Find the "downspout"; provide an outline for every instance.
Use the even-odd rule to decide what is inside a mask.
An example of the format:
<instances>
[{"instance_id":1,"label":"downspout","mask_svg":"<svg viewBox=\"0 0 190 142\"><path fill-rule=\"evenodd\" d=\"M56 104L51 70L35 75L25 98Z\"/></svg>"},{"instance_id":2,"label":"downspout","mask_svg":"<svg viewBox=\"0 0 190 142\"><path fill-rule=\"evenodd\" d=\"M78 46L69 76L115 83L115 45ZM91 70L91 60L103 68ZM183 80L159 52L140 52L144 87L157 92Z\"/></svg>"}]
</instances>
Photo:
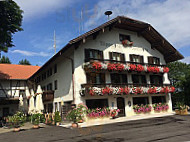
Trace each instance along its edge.
<instances>
[{"instance_id":1,"label":"downspout","mask_svg":"<svg viewBox=\"0 0 190 142\"><path fill-rule=\"evenodd\" d=\"M73 99L72 104L76 103L75 102L75 96L74 95L75 93L74 88L75 90L74 81L74 63L73 59L69 57L64 57L70 60L71 61L72 69L72 91Z\"/></svg>"}]
</instances>

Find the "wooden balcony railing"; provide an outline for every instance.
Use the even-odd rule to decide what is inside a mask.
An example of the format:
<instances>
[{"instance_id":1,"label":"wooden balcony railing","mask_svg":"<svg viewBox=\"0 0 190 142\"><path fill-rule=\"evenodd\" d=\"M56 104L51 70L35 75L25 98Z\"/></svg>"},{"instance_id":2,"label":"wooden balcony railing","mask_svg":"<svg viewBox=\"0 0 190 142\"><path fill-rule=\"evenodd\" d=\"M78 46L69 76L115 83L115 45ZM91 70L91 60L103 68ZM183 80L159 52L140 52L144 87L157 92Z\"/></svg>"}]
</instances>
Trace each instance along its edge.
<instances>
[{"instance_id":1,"label":"wooden balcony railing","mask_svg":"<svg viewBox=\"0 0 190 142\"><path fill-rule=\"evenodd\" d=\"M44 91L42 95L42 98L44 102L47 101L53 101L54 97L54 91L52 90L47 90L49 91Z\"/></svg>"},{"instance_id":2,"label":"wooden balcony railing","mask_svg":"<svg viewBox=\"0 0 190 142\"><path fill-rule=\"evenodd\" d=\"M99 88L107 87L111 87L109 86L114 87L160 87L171 86L171 84L147 84L143 83L139 84L140 83L107 83L95 84L91 84L87 83L89 84L81 84L81 88L96 87L101 87Z\"/></svg>"},{"instance_id":3,"label":"wooden balcony railing","mask_svg":"<svg viewBox=\"0 0 190 142\"><path fill-rule=\"evenodd\" d=\"M156 64L142 63L127 61L119 61L107 59L101 59L89 58L84 60L86 61L84 62L90 62L97 61L105 63L119 63L128 64L126 63L134 64L138 65L138 64L150 66L159 66L164 67L167 65Z\"/></svg>"}]
</instances>

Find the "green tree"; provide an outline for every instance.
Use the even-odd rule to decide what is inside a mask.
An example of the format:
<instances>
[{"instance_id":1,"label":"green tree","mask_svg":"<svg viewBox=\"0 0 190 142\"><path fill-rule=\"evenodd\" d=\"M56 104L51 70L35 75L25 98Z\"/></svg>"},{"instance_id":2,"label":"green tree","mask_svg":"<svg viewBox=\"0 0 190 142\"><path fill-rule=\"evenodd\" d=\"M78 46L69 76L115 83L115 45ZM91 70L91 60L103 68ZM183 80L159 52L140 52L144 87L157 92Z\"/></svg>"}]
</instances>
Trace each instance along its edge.
<instances>
[{"instance_id":1,"label":"green tree","mask_svg":"<svg viewBox=\"0 0 190 142\"><path fill-rule=\"evenodd\" d=\"M188 64L177 61L178 62L174 62L170 63L167 65L170 69L169 74L169 78L173 86L175 86L177 90L172 96L172 100L174 105L177 103L175 102L180 102L184 103L188 105L190 105L190 96L188 91L190 91L189 88L190 90L190 65Z\"/></svg>"},{"instance_id":2,"label":"green tree","mask_svg":"<svg viewBox=\"0 0 190 142\"><path fill-rule=\"evenodd\" d=\"M19 60L19 64L22 65L31 65L31 63L26 59L23 60L23 58L20 62Z\"/></svg>"},{"instance_id":3,"label":"green tree","mask_svg":"<svg viewBox=\"0 0 190 142\"><path fill-rule=\"evenodd\" d=\"M11 62L8 57L2 56L1 60L0 58L0 63L3 64L11 64Z\"/></svg>"},{"instance_id":4,"label":"green tree","mask_svg":"<svg viewBox=\"0 0 190 142\"><path fill-rule=\"evenodd\" d=\"M0 51L8 52L8 48L14 46L13 43L12 39L12 35L16 32L23 30L21 27L22 19L23 18L22 14L23 12L17 4L12 0L8 0L4 1L0 1Z\"/></svg>"}]
</instances>

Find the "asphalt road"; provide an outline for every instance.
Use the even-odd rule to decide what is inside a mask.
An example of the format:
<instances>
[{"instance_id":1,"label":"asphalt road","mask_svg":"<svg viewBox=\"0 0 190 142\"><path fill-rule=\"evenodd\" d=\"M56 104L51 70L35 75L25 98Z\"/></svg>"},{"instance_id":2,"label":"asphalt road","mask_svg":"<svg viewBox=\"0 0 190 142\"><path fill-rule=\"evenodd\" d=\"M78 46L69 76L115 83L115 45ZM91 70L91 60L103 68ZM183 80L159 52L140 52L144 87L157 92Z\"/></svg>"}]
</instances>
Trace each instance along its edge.
<instances>
[{"instance_id":1,"label":"asphalt road","mask_svg":"<svg viewBox=\"0 0 190 142\"><path fill-rule=\"evenodd\" d=\"M33 129L19 132L20 133L11 132L0 134L0 142L125 142L123 141L132 142L156 142L154 141L161 142L159 141L173 142L190 141L190 115L186 116L179 116L176 115L172 116L148 119L132 121L125 122L105 125L85 128L74 129L70 129L59 127L54 126L45 128L41 128L37 130Z\"/></svg>"}]
</instances>

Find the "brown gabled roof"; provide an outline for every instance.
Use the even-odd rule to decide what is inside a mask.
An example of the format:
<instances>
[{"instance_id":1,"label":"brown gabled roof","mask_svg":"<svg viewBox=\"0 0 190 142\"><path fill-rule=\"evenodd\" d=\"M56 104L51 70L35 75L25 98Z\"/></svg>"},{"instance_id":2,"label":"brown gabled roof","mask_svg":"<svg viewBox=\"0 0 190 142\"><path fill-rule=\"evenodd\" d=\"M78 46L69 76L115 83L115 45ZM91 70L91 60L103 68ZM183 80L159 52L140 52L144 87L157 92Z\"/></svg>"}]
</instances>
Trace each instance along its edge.
<instances>
[{"instance_id":1,"label":"brown gabled roof","mask_svg":"<svg viewBox=\"0 0 190 142\"><path fill-rule=\"evenodd\" d=\"M40 67L40 66L23 65L9 64L0 64L0 80L10 79L11 81L11 79L16 80L26 80L34 74Z\"/></svg>"},{"instance_id":2,"label":"brown gabled roof","mask_svg":"<svg viewBox=\"0 0 190 142\"><path fill-rule=\"evenodd\" d=\"M103 24L85 33L80 36L69 41L69 43L64 47L55 55L44 64L38 71L39 72L40 71L47 65L52 61L59 56L69 48L72 47L78 47L79 44L83 42L83 40L90 36L94 36L96 37L99 33L99 32L104 30L105 28L109 28L110 31L112 28L116 28L125 29L131 31L137 32L138 35L143 37L148 41L150 42L151 46L151 47L156 49L163 54L166 62L167 63L179 60L184 58L166 39L148 23L143 22L138 20L132 19L128 17L122 16L117 16L117 17L111 20L110 20ZM34 76L36 73L33 75Z\"/></svg>"}]
</instances>

